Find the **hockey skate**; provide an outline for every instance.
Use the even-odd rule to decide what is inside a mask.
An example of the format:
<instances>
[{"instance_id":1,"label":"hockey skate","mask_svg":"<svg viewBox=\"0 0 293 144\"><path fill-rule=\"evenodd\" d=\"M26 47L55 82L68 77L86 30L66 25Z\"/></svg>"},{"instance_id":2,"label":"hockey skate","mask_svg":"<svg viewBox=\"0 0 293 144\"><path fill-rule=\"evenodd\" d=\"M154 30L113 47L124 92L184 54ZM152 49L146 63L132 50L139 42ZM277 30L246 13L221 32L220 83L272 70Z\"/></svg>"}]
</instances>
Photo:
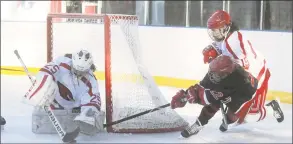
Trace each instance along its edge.
<instances>
[{"instance_id":1,"label":"hockey skate","mask_svg":"<svg viewBox=\"0 0 293 144\"><path fill-rule=\"evenodd\" d=\"M280 123L284 120L284 115L281 109L279 100L277 99L275 100L273 100L267 104L265 105L267 106L271 106L273 110L273 114L277 121Z\"/></svg>"},{"instance_id":2,"label":"hockey skate","mask_svg":"<svg viewBox=\"0 0 293 144\"><path fill-rule=\"evenodd\" d=\"M228 129L227 123L226 125L224 121L222 118L222 123L219 128L220 131L223 132L227 131Z\"/></svg>"},{"instance_id":3,"label":"hockey skate","mask_svg":"<svg viewBox=\"0 0 293 144\"><path fill-rule=\"evenodd\" d=\"M203 127L197 118L197 121L192 125L187 127L181 132L181 136L185 138L187 138L193 135L196 135Z\"/></svg>"},{"instance_id":4,"label":"hockey skate","mask_svg":"<svg viewBox=\"0 0 293 144\"><path fill-rule=\"evenodd\" d=\"M223 106L221 109L223 118L222 119L222 123L219 128L220 131L223 132L227 131L230 125L230 127L234 127L240 124L237 123L237 119L238 119L234 113L228 110L228 108L227 106L224 110ZM245 121L244 119L244 123L246 123Z\"/></svg>"}]
</instances>

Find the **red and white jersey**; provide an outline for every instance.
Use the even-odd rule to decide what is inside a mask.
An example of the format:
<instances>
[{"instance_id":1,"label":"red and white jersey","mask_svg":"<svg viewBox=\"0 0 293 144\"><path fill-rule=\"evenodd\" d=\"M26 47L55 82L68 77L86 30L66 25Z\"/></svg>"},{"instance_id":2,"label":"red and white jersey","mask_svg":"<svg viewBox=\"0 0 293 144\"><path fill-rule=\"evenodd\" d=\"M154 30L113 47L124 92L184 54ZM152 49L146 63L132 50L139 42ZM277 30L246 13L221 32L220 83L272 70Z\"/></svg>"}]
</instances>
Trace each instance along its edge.
<instances>
[{"instance_id":1,"label":"red and white jersey","mask_svg":"<svg viewBox=\"0 0 293 144\"><path fill-rule=\"evenodd\" d=\"M39 74L48 74L52 76L54 81L57 83L59 89L59 93L55 97L55 99L62 107L67 108L72 108L82 106L94 106L98 109L100 110L100 104L101 106L100 98L100 94L97 80L91 70L87 73L82 76L78 77L72 72L72 62L71 58L65 57L62 56L55 59L47 64L42 68L40 70ZM57 104L52 104L57 108L59 108Z\"/></svg>"},{"instance_id":2,"label":"red and white jersey","mask_svg":"<svg viewBox=\"0 0 293 144\"><path fill-rule=\"evenodd\" d=\"M263 55L258 51L254 48L250 41L243 36L241 32L237 31L235 31L227 37L224 41L219 43L215 43L218 47L220 51L223 55L227 55L235 59L237 63L244 67L244 68L254 76L262 83L262 82L264 78L263 76L266 70L267 70L266 61Z\"/></svg>"}]
</instances>

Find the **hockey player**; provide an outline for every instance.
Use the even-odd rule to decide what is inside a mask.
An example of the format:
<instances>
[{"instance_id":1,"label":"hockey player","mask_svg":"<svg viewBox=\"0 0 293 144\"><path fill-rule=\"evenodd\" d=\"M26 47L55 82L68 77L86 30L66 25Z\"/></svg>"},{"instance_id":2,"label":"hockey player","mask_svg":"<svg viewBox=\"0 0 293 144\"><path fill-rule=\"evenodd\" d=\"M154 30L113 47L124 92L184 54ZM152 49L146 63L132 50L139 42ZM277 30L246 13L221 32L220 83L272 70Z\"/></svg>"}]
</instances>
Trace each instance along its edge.
<instances>
[{"instance_id":1,"label":"hockey player","mask_svg":"<svg viewBox=\"0 0 293 144\"><path fill-rule=\"evenodd\" d=\"M259 116L258 121L259 121L265 118L266 114L265 102L268 89L268 85L269 79L271 75L269 70L266 64L266 60L262 54L254 48L253 44L239 31L239 29L235 23L231 21L230 15L226 12L222 10L218 10L208 19L207 23L208 33L213 42L212 44L206 47L203 51L204 59L204 63L207 63L217 55L223 54L229 56L235 60L241 66L259 80L258 85L259 93L255 96L253 105L249 113L253 114L257 114ZM268 104L273 106L278 104L278 101L274 100Z\"/></svg>"},{"instance_id":2,"label":"hockey player","mask_svg":"<svg viewBox=\"0 0 293 144\"><path fill-rule=\"evenodd\" d=\"M188 137L192 135L197 134L208 122L220 108L221 103L225 104L228 108L227 113L227 124L243 124L247 118L247 114L251 111L251 107L254 102L254 97L259 94L263 90L258 88L258 80L241 66L234 61L230 56L221 55L215 58L209 65L209 70L203 79L199 83L189 87L186 91L180 90L172 99L171 104L171 108L173 109L185 106L187 102L194 104L199 104L203 105L201 112L196 122L192 125L186 128L181 134L184 137ZM278 104L273 106L273 110L281 116L276 118L280 123L283 119L283 113L280 108ZM182 100L187 99L187 101Z\"/></svg>"},{"instance_id":3,"label":"hockey player","mask_svg":"<svg viewBox=\"0 0 293 144\"><path fill-rule=\"evenodd\" d=\"M36 81L25 95L26 101L36 107L35 111L33 114L33 124L38 124L32 130L37 133L52 133L52 131L45 129L48 129L46 125L53 125L50 123L43 123L49 120L39 107L46 105L50 105L52 109L56 112L56 116L61 123L67 127L73 127L71 120L80 127L82 133L92 135L104 129L103 128L104 113L101 109L101 105L100 94L97 80L93 73L94 68L92 55L86 50L80 50L72 54L68 54L57 58L40 69L36 77ZM68 110L76 109L74 108L80 108L80 114L73 119L70 119L71 115Z\"/></svg>"}]
</instances>

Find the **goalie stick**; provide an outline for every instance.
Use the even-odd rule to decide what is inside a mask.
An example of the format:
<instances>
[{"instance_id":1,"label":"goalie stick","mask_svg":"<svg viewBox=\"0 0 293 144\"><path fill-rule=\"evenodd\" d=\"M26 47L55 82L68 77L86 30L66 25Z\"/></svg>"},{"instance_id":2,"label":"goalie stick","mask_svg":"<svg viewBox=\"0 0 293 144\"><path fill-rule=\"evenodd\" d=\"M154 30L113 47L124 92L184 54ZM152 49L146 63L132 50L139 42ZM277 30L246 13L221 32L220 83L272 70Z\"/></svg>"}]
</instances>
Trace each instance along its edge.
<instances>
[{"instance_id":1,"label":"goalie stick","mask_svg":"<svg viewBox=\"0 0 293 144\"><path fill-rule=\"evenodd\" d=\"M73 142L80 132L80 128L78 126L74 131L70 132L65 132L60 123L54 114L50 106L43 106L43 108L48 116L53 125L61 139L62 139L62 141L67 143L68 142ZM33 84L35 80L32 77L23 61L20 56L17 50L14 50L15 55L16 55L20 62L25 72L31 81Z\"/></svg>"}]
</instances>

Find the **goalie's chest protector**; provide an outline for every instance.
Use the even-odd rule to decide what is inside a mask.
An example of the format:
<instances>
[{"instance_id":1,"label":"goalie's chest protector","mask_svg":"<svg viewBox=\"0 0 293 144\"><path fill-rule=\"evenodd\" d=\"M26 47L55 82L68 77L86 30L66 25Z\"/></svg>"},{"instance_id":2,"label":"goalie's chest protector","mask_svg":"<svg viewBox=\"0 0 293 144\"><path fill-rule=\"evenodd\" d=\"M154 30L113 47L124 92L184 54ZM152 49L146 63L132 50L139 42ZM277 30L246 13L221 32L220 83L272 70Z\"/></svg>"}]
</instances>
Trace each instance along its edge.
<instances>
[{"instance_id":1,"label":"goalie's chest protector","mask_svg":"<svg viewBox=\"0 0 293 144\"><path fill-rule=\"evenodd\" d=\"M56 99L62 106L69 107L76 107L80 105L80 98L83 94L88 92L89 88L83 81L82 79L84 78L80 77L79 78L69 70L65 68L61 67L60 66L60 71L57 80L59 91L59 98L57 95Z\"/></svg>"}]
</instances>

